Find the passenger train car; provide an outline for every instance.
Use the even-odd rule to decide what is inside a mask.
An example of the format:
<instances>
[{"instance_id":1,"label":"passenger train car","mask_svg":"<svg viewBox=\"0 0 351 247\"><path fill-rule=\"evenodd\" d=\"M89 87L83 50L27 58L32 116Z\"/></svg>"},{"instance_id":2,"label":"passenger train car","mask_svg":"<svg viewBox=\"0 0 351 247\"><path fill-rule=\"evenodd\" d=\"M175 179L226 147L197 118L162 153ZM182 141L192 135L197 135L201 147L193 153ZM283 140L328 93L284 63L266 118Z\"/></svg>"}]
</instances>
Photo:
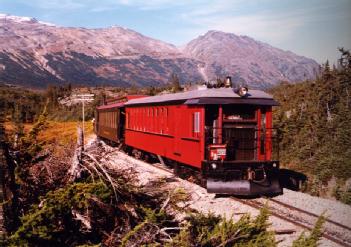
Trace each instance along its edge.
<instances>
[{"instance_id":1,"label":"passenger train car","mask_svg":"<svg viewBox=\"0 0 351 247\"><path fill-rule=\"evenodd\" d=\"M99 106L96 112L96 124L95 129L98 136L106 139L146 153L152 154L175 163L194 168L202 174L207 191L211 193L241 195L249 196L271 194L278 194L282 192L279 182L279 161L273 159L273 141L272 106L279 105L271 96L262 91L243 88L236 90L232 88L206 88L206 89L154 96L129 96L111 104Z\"/></svg>"}]
</instances>

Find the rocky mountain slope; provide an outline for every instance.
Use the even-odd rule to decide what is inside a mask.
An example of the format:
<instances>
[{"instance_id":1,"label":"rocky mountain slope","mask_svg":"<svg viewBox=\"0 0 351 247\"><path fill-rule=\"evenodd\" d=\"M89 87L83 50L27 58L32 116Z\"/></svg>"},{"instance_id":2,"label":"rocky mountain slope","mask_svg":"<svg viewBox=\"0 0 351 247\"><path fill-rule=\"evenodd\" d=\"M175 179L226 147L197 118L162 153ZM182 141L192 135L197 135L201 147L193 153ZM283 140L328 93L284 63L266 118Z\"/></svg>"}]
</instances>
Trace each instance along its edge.
<instances>
[{"instance_id":1,"label":"rocky mountain slope","mask_svg":"<svg viewBox=\"0 0 351 247\"><path fill-rule=\"evenodd\" d=\"M291 52L275 48L269 45L255 40L246 36L238 36L234 34L226 33L218 31L210 31L205 34L189 42L184 49L184 53L193 58L202 61L206 61L204 69L204 74L209 78L220 77L224 77L229 74L232 75L235 81L243 83L249 83L263 87L273 85L281 81L289 81L293 82L301 80L310 79L315 77L318 70L318 65L314 60L299 56Z\"/></svg>"},{"instance_id":2,"label":"rocky mountain slope","mask_svg":"<svg viewBox=\"0 0 351 247\"><path fill-rule=\"evenodd\" d=\"M315 61L270 46L254 40L249 37L214 31L209 32L192 41L183 49L179 49L173 45L147 37L132 30L120 27L115 27L95 29L60 27L31 18L0 14L0 82L40 88L45 87L49 84L71 83L92 86L96 85L139 86L161 85L167 83L172 73L176 73L182 82L208 80L228 75L232 75L237 82L244 83L256 87L263 87L275 84L281 80L296 81L314 77L319 66Z\"/></svg>"}]
</instances>

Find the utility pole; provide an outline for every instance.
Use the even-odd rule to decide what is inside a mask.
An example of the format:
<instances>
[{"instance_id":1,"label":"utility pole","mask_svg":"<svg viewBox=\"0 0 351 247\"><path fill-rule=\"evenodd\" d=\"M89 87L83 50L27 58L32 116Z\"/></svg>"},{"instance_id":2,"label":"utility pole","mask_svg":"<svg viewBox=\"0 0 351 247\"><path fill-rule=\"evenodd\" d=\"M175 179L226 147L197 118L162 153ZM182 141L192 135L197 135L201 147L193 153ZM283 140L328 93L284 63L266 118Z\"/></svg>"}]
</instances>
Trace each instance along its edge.
<instances>
[{"instance_id":1,"label":"utility pole","mask_svg":"<svg viewBox=\"0 0 351 247\"><path fill-rule=\"evenodd\" d=\"M81 102L82 102L82 125L83 139L82 143L83 147L84 150L84 140L85 122L85 102L92 102L94 99L94 94L75 94L77 95L73 95L73 98Z\"/></svg>"}]
</instances>

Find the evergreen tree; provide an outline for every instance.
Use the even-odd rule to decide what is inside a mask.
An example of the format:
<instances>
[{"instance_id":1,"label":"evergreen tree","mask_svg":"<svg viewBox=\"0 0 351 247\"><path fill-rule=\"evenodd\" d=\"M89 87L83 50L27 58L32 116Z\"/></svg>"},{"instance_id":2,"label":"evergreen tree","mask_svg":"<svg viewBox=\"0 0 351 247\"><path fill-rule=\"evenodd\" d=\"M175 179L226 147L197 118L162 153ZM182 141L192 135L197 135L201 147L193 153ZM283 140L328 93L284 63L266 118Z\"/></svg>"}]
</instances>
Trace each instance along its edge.
<instances>
[{"instance_id":1,"label":"evergreen tree","mask_svg":"<svg viewBox=\"0 0 351 247\"><path fill-rule=\"evenodd\" d=\"M173 92L177 92L181 91L182 88L181 88L179 79L177 75L178 74L172 73L170 80L170 84L172 85L172 90Z\"/></svg>"},{"instance_id":2,"label":"evergreen tree","mask_svg":"<svg viewBox=\"0 0 351 247\"><path fill-rule=\"evenodd\" d=\"M280 102L281 106L276 108L274 116L275 126L279 128L281 133L280 146L280 156L281 162L290 168L304 173L309 176L310 185L307 188L317 194L323 195L323 191L321 186L334 176L342 182L351 177L351 128L351 71L349 68L350 52L343 50L340 61L340 69L334 70L330 70L328 60L323 67L322 76L312 81L307 81L295 84L282 84L272 90L275 98Z\"/></svg>"}]
</instances>

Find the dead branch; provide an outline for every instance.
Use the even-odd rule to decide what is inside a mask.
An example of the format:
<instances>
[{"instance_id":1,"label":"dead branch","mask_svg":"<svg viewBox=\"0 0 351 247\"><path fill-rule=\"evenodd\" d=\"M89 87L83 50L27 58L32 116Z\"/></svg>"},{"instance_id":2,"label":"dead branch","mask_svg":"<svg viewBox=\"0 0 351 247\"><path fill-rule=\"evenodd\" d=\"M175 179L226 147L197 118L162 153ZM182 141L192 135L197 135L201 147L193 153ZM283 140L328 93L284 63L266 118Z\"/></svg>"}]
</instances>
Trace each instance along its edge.
<instances>
[{"instance_id":1,"label":"dead branch","mask_svg":"<svg viewBox=\"0 0 351 247\"><path fill-rule=\"evenodd\" d=\"M249 237L249 234L248 234L241 236L239 234L241 231L241 229L238 229L231 238L223 242L219 245L216 247L223 247L228 245L229 244L230 244L236 240L241 239L239 238Z\"/></svg>"},{"instance_id":2,"label":"dead branch","mask_svg":"<svg viewBox=\"0 0 351 247\"><path fill-rule=\"evenodd\" d=\"M85 216L81 214L77 211L73 209L72 210L72 214L75 220L80 221L86 230L88 232L92 231L90 230L92 229L90 220Z\"/></svg>"},{"instance_id":3,"label":"dead branch","mask_svg":"<svg viewBox=\"0 0 351 247\"><path fill-rule=\"evenodd\" d=\"M118 188L118 185L115 181L114 183L114 179L110 176L106 170L93 156L88 153L84 152L84 156L85 155L91 159L98 167L102 172L104 176L109 182L114 192L114 193L116 200L118 200L116 188Z\"/></svg>"},{"instance_id":4,"label":"dead branch","mask_svg":"<svg viewBox=\"0 0 351 247\"><path fill-rule=\"evenodd\" d=\"M77 146L74 155L72 163L70 168L68 172L69 176L70 176L69 181L72 182L82 177L82 168L81 166L82 162L83 142L83 132L81 128L79 126L77 132L78 136L77 141Z\"/></svg>"},{"instance_id":5,"label":"dead branch","mask_svg":"<svg viewBox=\"0 0 351 247\"><path fill-rule=\"evenodd\" d=\"M160 210L161 211L165 209L169 203L171 199L171 197L173 193L169 193L168 196L168 197L164 203L163 204Z\"/></svg>"}]
</instances>

